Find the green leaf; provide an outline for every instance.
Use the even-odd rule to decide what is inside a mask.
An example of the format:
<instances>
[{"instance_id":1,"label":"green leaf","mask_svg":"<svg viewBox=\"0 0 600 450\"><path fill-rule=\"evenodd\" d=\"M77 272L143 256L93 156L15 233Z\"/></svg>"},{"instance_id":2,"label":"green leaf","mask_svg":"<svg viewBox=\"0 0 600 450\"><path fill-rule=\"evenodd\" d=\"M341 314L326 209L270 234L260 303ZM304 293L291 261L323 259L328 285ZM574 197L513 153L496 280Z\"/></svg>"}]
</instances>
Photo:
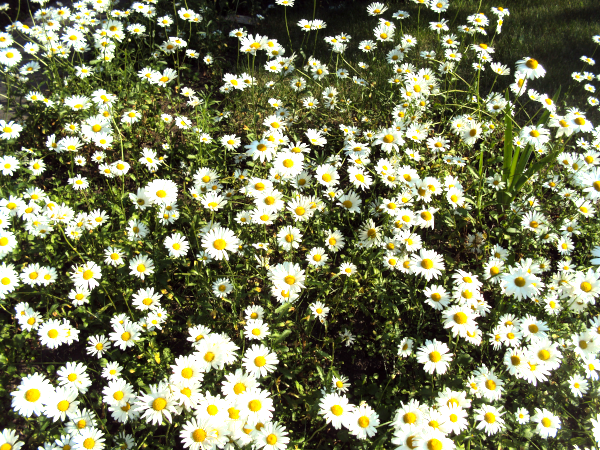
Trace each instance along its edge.
<instances>
[{"instance_id":1,"label":"green leaf","mask_svg":"<svg viewBox=\"0 0 600 450\"><path fill-rule=\"evenodd\" d=\"M291 304L289 303L285 303L279 307L275 310L275 314L280 315L289 310Z\"/></svg>"},{"instance_id":2,"label":"green leaf","mask_svg":"<svg viewBox=\"0 0 600 450\"><path fill-rule=\"evenodd\" d=\"M525 151L521 154L514 170L511 174L510 187L511 188L517 184L521 179L524 175L525 167L529 160L533 151L533 147L530 144L526 146Z\"/></svg>"},{"instance_id":3,"label":"green leaf","mask_svg":"<svg viewBox=\"0 0 600 450\"><path fill-rule=\"evenodd\" d=\"M273 343L276 344L280 342L284 339L291 334L291 330L285 330L284 332L276 336L275 337Z\"/></svg>"},{"instance_id":4,"label":"green leaf","mask_svg":"<svg viewBox=\"0 0 600 450\"><path fill-rule=\"evenodd\" d=\"M316 367L320 377L322 381L325 381L325 375L322 368L318 365Z\"/></svg>"},{"instance_id":5,"label":"green leaf","mask_svg":"<svg viewBox=\"0 0 600 450\"><path fill-rule=\"evenodd\" d=\"M472 166L468 165L466 167L471 174L477 179L481 178L480 177L479 175Z\"/></svg>"},{"instance_id":6,"label":"green leaf","mask_svg":"<svg viewBox=\"0 0 600 450\"><path fill-rule=\"evenodd\" d=\"M505 124L504 143L503 177L502 181L507 182L509 174L509 169L512 164L512 155L513 151L512 144L513 137L512 128L512 118L510 114L510 104L507 104L504 117ZM508 88L506 91L506 97L507 103L510 100Z\"/></svg>"}]
</instances>

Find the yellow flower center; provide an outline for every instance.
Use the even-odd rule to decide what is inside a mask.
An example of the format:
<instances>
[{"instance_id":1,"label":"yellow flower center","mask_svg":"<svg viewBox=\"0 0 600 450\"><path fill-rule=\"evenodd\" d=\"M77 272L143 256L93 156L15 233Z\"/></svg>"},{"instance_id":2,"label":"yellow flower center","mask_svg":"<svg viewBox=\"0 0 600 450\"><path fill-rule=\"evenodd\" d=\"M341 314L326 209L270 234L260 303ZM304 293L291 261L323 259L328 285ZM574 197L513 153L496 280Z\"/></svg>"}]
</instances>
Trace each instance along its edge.
<instances>
[{"instance_id":1,"label":"yellow flower center","mask_svg":"<svg viewBox=\"0 0 600 450\"><path fill-rule=\"evenodd\" d=\"M259 356L254 359L254 362L257 367L262 367L266 365L266 358L262 356Z\"/></svg>"},{"instance_id":2,"label":"yellow flower center","mask_svg":"<svg viewBox=\"0 0 600 450\"><path fill-rule=\"evenodd\" d=\"M256 412L260 410L262 407L260 400L254 399L256 400L251 400L248 405L248 407L252 412Z\"/></svg>"},{"instance_id":3,"label":"yellow flower center","mask_svg":"<svg viewBox=\"0 0 600 450\"><path fill-rule=\"evenodd\" d=\"M167 406L167 402L165 398L159 397L154 400L152 404L152 408L156 411L161 411Z\"/></svg>"},{"instance_id":4,"label":"yellow flower center","mask_svg":"<svg viewBox=\"0 0 600 450\"><path fill-rule=\"evenodd\" d=\"M495 422L496 420L495 416L493 413L489 412L484 415L484 419L487 423L491 424Z\"/></svg>"},{"instance_id":5,"label":"yellow flower center","mask_svg":"<svg viewBox=\"0 0 600 450\"><path fill-rule=\"evenodd\" d=\"M543 426L547 428L551 426L551 422L550 419L546 418L543 418L541 422Z\"/></svg>"},{"instance_id":6,"label":"yellow flower center","mask_svg":"<svg viewBox=\"0 0 600 450\"><path fill-rule=\"evenodd\" d=\"M39 399L41 395L39 390L34 388L33 389L29 389L25 394L25 399L29 402L35 402Z\"/></svg>"},{"instance_id":7,"label":"yellow flower center","mask_svg":"<svg viewBox=\"0 0 600 450\"><path fill-rule=\"evenodd\" d=\"M192 434L192 438L194 441L195 442L203 442L206 438L207 437L207 433L205 430L201 429L196 429Z\"/></svg>"},{"instance_id":8,"label":"yellow flower center","mask_svg":"<svg viewBox=\"0 0 600 450\"><path fill-rule=\"evenodd\" d=\"M456 323L461 325L466 323L467 321L467 315L463 312L459 312L455 314L454 314L453 318Z\"/></svg>"},{"instance_id":9,"label":"yellow flower center","mask_svg":"<svg viewBox=\"0 0 600 450\"><path fill-rule=\"evenodd\" d=\"M442 442L440 440L433 438L434 439L430 439L427 443L427 449L430 450L442 450L443 446Z\"/></svg>"},{"instance_id":10,"label":"yellow flower center","mask_svg":"<svg viewBox=\"0 0 600 450\"><path fill-rule=\"evenodd\" d=\"M524 287L526 283L526 280L522 277L516 277L514 281L515 285L519 287Z\"/></svg>"}]
</instances>

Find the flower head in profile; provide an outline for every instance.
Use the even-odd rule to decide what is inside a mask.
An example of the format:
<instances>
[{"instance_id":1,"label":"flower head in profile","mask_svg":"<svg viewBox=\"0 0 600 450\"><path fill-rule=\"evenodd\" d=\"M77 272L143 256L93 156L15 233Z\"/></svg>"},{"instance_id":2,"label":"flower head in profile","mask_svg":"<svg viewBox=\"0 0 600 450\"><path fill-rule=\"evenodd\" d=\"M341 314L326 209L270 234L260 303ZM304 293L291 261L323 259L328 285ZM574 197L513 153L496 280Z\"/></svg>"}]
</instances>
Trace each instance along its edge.
<instances>
[{"instance_id":1,"label":"flower head in profile","mask_svg":"<svg viewBox=\"0 0 600 450\"><path fill-rule=\"evenodd\" d=\"M517 61L516 66L516 71L524 75L528 79L536 79L545 76L546 72L544 68L540 65L538 61L534 59L529 57L525 57L525 58Z\"/></svg>"}]
</instances>

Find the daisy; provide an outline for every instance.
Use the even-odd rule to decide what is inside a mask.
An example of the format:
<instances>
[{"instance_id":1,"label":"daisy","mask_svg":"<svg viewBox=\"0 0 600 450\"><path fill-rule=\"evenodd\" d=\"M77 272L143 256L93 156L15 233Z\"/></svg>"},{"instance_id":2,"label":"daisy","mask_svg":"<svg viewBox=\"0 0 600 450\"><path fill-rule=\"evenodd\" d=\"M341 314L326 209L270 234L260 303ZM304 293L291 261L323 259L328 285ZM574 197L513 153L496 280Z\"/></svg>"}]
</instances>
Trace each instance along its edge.
<instances>
[{"instance_id":1,"label":"daisy","mask_svg":"<svg viewBox=\"0 0 600 450\"><path fill-rule=\"evenodd\" d=\"M149 385L150 393L140 395L136 401L134 410L142 413L141 418L152 424L160 425L165 418L170 423L174 414L176 413L173 396L166 383L162 382L156 385Z\"/></svg>"},{"instance_id":2,"label":"daisy","mask_svg":"<svg viewBox=\"0 0 600 450\"><path fill-rule=\"evenodd\" d=\"M60 321L56 320L49 320L41 325L38 330L38 334L40 338L40 343L52 349L56 348L61 345L65 342L66 334L65 329L63 325Z\"/></svg>"},{"instance_id":3,"label":"daisy","mask_svg":"<svg viewBox=\"0 0 600 450\"><path fill-rule=\"evenodd\" d=\"M61 386L71 387L84 394L88 391L89 386L91 386L91 381L88 374L86 372L86 367L84 364L75 362L67 362L66 365L57 371L58 381Z\"/></svg>"},{"instance_id":4,"label":"daisy","mask_svg":"<svg viewBox=\"0 0 600 450\"><path fill-rule=\"evenodd\" d=\"M570 390L575 397L581 397L588 392L589 385L588 381L581 376L576 374L570 377L568 381Z\"/></svg>"},{"instance_id":5,"label":"daisy","mask_svg":"<svg viewBox=\"0 0 600 450\"><path fill-rule=\"evenodd\" d=\"M87 353L92 356L96 356L99 360L103 356L105 352L109 350L112 344L105 336L101 335L97 335L88 337Z\"/></svg>"},{"instance_id":6,"label":"daisy","mask_svg":"<svg viewBox=\"0 0 600 450\"><path fill-rule=\"evenodd\" d=\"M546 72L544 68L539 64L537 60L529 57L525 57L525 58L516 62L516 72L524 75L528 79L536 79L540 77L544 77Z\"/></svg>"},{"instance_id":7,"label":"daisy","mask_svg":"<svg viewBox=\"0 0 600 450\"><path fill-rule=\"evenodd\" d=\"M213 428L211 419L206 418L202 419L196 418L192 418L183 425L180 435L184 448L188 448L191 450L203 450L207 448L212 448L217 437L216 432Z\"/></svg>"},{"instance_id":8,"label":"daisy","mask_svg":"<svg viewBox=\"0 0 600 450\"><path fill-rule=\"evenodd\" d=\"M78 433L73 433L73 449L81 449L100 450L104 449L105 445L104 433L100 430L96 428L90 427L82 427L84 428L78 429Z\"/></svg>"},{"instance_id":9,"label":"daisy","mask_svg":"<svg viewBox=\"0 0 600 450\"><path fill-rule=\"evenodd\" d=\"M306 258L309 264L316 267L320 267L324 265L327 261L329 257L325 252L325 249L320 247L313 247L307 255Z\"/></svg>"},{"instance_id":10,"label":"daisy","mask_svg":"<svg viewBox=\"0 0 600 450\"><path fill-rule=\"evenodd\" d=\"M535 432L541 437L545 439L549 437L556 437L557 432L561 427L561 421L559 417L544 408L543 409L535 408L535 414L531 417L531 421L536 425Z\"/></svg>"},{"instance_id":11,"label":"daisy","mask_svg":"<svg viewBox=\"0 0 600 450\"><path fill-rule=\"evenodd\" d=\"M154 262L146 255L138 255L130 260L129 265L130 275L134 275L144 280L146 276L152 275L154 272Z\"/></svg>"},{"instance_id":12,"label":"daisy","mask_svg":"<svg viewBox=\"0 0 600 450\"><path fill-rule=\"evenodd\" d=\"M416 254L411 255L411 266L416 274L423 276L428 282L433 278L437 279L445 268L442 256L432 250L421 249L418 255Z\"/></svg>"},{"instance_id":13,"label":"daisy","mask_svg":"<svg viewBox=\"0 0 600 450\"><path fill-rule=\"evenodd\" d=\"M0 435L0 449L3 445L7 450L19 450L23 447L24 443L19 441L19 438L14 430L8 429L4 429Z\"/></svg>"},{"instance_id":14,"label":"daisy","mask_svg":"<svg viewBox=\"0 0 600 450\"><path fill-rule=\"evenodd\" d=\"M541 282L538 277L519 267L513 267L509 269L509 273L503 274L501 277L501 285L506 295L513 296L517 298L517 299L528 298L538 294Z\"/></svg>"},{"instance_id":15,"label":"daisy","mask_svg":"<svg viewBox=\"0 0 600 450\"><path fill-rule=\"evenodd\" d=\"M160 307L160 299L162 296L162 294L153 290L155 289L151 287L149 288L140 288L132 297L133 302L132 303L135 307L141 311L151 311L159 307Z\"/></svg>"},{"instance_id":16,"label":"daisy","mask_svg":"<svg viewBox=\"0 0 600 450\"><path fill-rule=\"evenodd\" d=\"M227 228L217 226L204 235L202 239L202 246L211 257L217 260L229 259L229 252L236 253L240 242L233 232Z\"/></svg>"},{"instance_id":17,"label":"daisy","mask_svg":"<svg viewBox=\"0 0 600 450\"><path fill-rule=\"evenodd\" d=\"M164 205L169 205L175 203L177 199L177 185L170 180L157 179L150 182L143 190L153 204Z\"/></svg>"},{"instance_id":18,"label":"daisy","mask_svg":"<svg viewBox=\"0 0 600 450\"><path fill-rule=\"evenodd\" d=\"M414 340L408 337L404 337L398 346L398 356L405 358L411 355L413 350Z\"/></svg>"},{"instance_id":19,"label":"daisy","mask_svg":"<svg viewBox=\"0 0 600 450\"><path fill-rule=\"evenodd\" d=\"M253 426L259 423L267 423L271 421L273 410L274 412L273 400L270 396L269 392L258 387L254 387L248 389L239 395L238 403L241 414L247 417L247 424Z\"/></svg>"},{"instance_id":20,"label":"daisy","mask_svg":"<svg viewBox=\"0 0 600 450\"><path fill-rule=\"evenodd\" d=\"M521 407L520 406L515 413L515 417L517 422L521 425L527 424L529 422L530 418L528 410L525 408Z\"/></svg>"},{"instance_id":21,"label":"daisy","mask_svg":"<svg viewBox=\"0 0 600 450\"><path fill-rule=\"evenodd\" d=\"M233 150L237 148L241 145L241 138L238 137L234 135L225 135L220 139L221 145L222 145L227 149L229 150Z\"/></svg>"},{"instance_id":22,"label":"daisy","mask_svg":"<svg viewBox=\"0 0 600 450\"><path fill-rule=\"evenodd\" d=\"M104 252L106 257L104 262L108 265L111 265L115 267L119 266L124 263L123 258L123 254L121 250L117 248L110 246Z\"/></svg>"},{"instance_id":23,"label":"daisy","mask_svg":"<svg viewBox=\"0 0 600 450\"><path fill-rule=\"evenodd\" d=\"M452 359L452 354L449 353L449 349L446 344L436 340L427 340L417 351L417 362L424 364L424 370L428 373L432 374L436 372L443 375L447 370L448 366Z\"/></svg>"},{"instance_id":24,"label":"daisy","mask_svg":"<svg viewBox=\"0 0 600 450\"><path fill-rule=\"evenodd\" d=\"M123 113L121 120L121 122L125 123L130 125L137 122L141 119L141 113L137 111L133 110L131 110Z\"/></svg>"},{"instance_id":25,"label":"daisy","mask_svg":"<svg viewBox=\"0 0 600 450\"><path fill-rule=\"evenodd\" d=\"M189 244L186 238L180 233L175 233L165 239L164 244L165 248L169 251L169 256L177 258L182 257L186 255L189 249Z\"/></svg>"},{"instance_id":26,"label":"daisy","mask_svg":"<svg viewBox=\"0 0 600 450\"><path fill-rule=\"evenodd\" d=\"M259 319L249 319L244 327L246 339L255 340L262 340L270 334L269 330L268 325Z\"/></svg>"},{"instance_id":27,"label":"daisy","mask_svg":"<svg viewBox=\"0 0 600 450\"><path fill-rule=\"evenodd\" d=\"M248 348L244 354L243 361L243 365L248 373L257 377L264 377L269 373L274 371L276 366L279 362L276 354L263 345L253 344L251 348Z\"/></svg>"},{"instance_id":28,"label":"daisy","mask_svg":"<svg viewBox=\"0 0 600 450\"><path fill-rule=\"evenodd\" d=\"M597 371L600 371L600 360L595 357L588 357L582 360L582 366L584 369L586 374L586 378L589 378L593 380L598 380L599 376Z\"/></svg>"},{"instance_id":29,"label":"daisy","mask_svg":"<svg viewBox=\"0 0 600 450\"><path fill-rule=\"evenodd\" d=\"M273 161L273 165L276 171L280 174L283 179L290 179L295 177L301 173L303 169L304 165L304 157L302 153L290 153L282 152L277 155Z\"/></svg>"},{"instance_id":30,"label":"daisy","mask_svg":"<svg viewBox=\"0 0 600 450\"><path fill-rule=\"evenodd\" d=\"M289 262L283 262L271 268L269 273L269 277L276 288L282 290L288 290L293 293L299 293L304 287L305 275L305 271L300 269L300 265Z\"/></svg>"},{"instance_id":31,"label":"daisy","mask_svg":"<svg viewBox=\"0 0 600 450\"><path fill-rule=\"evenodd\" d=\"M139 340L140 336L140 333L137 326L128 321L122 324L116 324L113 329L114 331L111 333L109 335L110 340L113 341L114 345L122 350L124 350L135 345L135 341Z\"/></svg>"},{"instance_id":32,"label":"daisy","mask_svg":"<svg viewBox=\"0 0 600 450\"><path fill-rule=\"evenodd\" d=\"M221 391L226 398L233 402L237 402L239 395L250 389L258 386L258 380L254 377L246 373L241 369L237 369L234 373L225 374L225 379L221 383Z\"/></svg>"},{"instance_id":33,"label":"daisy","mask_svg":"<svg viewBox=\"0 0 600 450\"><path fill-rule=\"evenodd\" d=\"M533 341L538 339L547 338L547 332L549 329L545 321L538 320L534 315L527 315L521 322L520 326L524 337L530 341Z\"/></svg>"},{"instance_id":34,"label":"daisy","mask_svg":"<svg viewBox=\"0 0 600 450\"><path fill-rule=\"evenodd\" d=\"M426 450L434 449L438 450L452 450L456 447L453 441L445 436L441 431L437 430L432 430L434 431L427 430L427 433L420 433L412 439L412 446L419 449Z\"/></svg>"},{"instance_id":35,"label":"daisy","mask_svg":"<svg viewBox=\"0 0 600 450\"><path fill-rule=\"evenodd\" d=\"M505 426L502 416L506 413L502 412L502 407L495 407L491 405L482 404L480 408L474 411L475 415L474 418L477 422L477 429L482 430L489 436L496 434L502 430Z\"/></svg>"},{"instance_id":36,"label":"daisy","mask_svg":"<svg viewBox=\"0 0 600 450\"><path fill-rule=\"evenodd\" d=\"M349 403L348 399L344 396L337 393L331 393L325 395L321 400L319 404L319 413L324 417L327 422L332 424L335 429L340 429L351 417L351 413L355 410L355 406Z\"/></svg>"},{"instance_id":37,"label":"daisy","mask_svg":"<svg viewBox=\"0 0 600 450\"><path fill-rule=\"evenodd\" d=\"M228 278L222 278L216 280L212 285L213 294L220 298L226 298L228 294L233 291L233 286Z\"/></svg>"},{"instance_id":38,"label":"daisy","mask_svg":"<svg viewBox=\"0 0 600 450\"><path fill-rule=\"evenodd\" d=\"M286 449L289 442L288 434L284 427L277 422L270 422L260 429L254 439L255 445L259 448L267 450L282 450ZM291 0L280 0L288 3Z\"/></svg>"},{"instance_id":39,"label":"daisy","mask_svg":"<svg viewBox=\"0 0 600 450\"><path fill-rule=\"evenodd\" d=\"M361 440L374 436L378 430L376 428L380 422L378 414L367 404L361 404L354 409L349 415L344 425L349 429L350 433L354 435Z\"/></svg>"},{"instance_id":40,"label":"daisy","mask_svg":"<svg viewBox=\"0 0 600 450\"><path fill-rule=\"evenodd\" d=\"M357 269L356 265L355 264L346 262L341 264L339 270L339 274L342 275L350 276L356 273Z\"/></svg>"},{"instance_id":41,"label":"daisy","mask_svg":"<svg viewBox=\"0 0 600 450\"><path fill-rule=\"evenodd\" d=\"M96 417L94 413L86 408L83 408L76 414L71 417L66 423L66 430L69 435L74 436L79 434L81 430L88 429L97 425Z\"/></svg>"},{"instance_id":42,"label":"daisy","mask_svg":"<svg viewBox=\"0 0 600 450\"><path fill-rule=\"evenodd\" d=\"M175 365L170 365L173 373L170 378L171 383L178 383L191 384L202 381L204 376L201 365L194 356L181 356L175 359Z\"/></svg>"},{"instance_id":43,"label":"daisy","mask_svg":"<svg viewBox=\"0 0 600 450\"><path fill-rule=\"evenodd\" d=\"M80 402L76 400L79 391L70 387L58 387L53 393L49 395L46 401L46 406L44 412L45 416L52 419L55 422L59 420L64 421L67 417L71 417L79 412L78 406Z\"/></svg>"},{"instance_id":44,"label":"daisy","mask_svg":"<svg viewBox=\"0 0 600 450\"><path fill-rule=\"evenodd\" d=\"M471 311L471 309L460 306L453 306L444 311L442 314L444 321L444 328L450 328L454 337L459 336L465 338L468 332L472 333L476 330L477 326L474 321L475 317Z\"/></svg>"},{"instance_id":45,"label":"daisy","mask_svg":"<svg viewBox=\"0 0 600 450\"><path fill-rule=\"evenodd\" d=\"M321 323L324 323L328 314L330 310L330 308L325 306L322 302L317 301L309 306L310 309L313 315L321 321Z\"/></svg>"},{"instance_id":46,"label":"daisy","mask_svg":"<svg viewBox=\"0 0 600 450\"><path fill-rule=\"evenodd\" d=\"M11 392L12 400L12 405L13 410L22 416L26 417L37 416L41 415L43 411L47 396L55 390L47 379L42 375L35 373L22 378L19 386L16 391Z\"/></svg>"}]
</instances>

